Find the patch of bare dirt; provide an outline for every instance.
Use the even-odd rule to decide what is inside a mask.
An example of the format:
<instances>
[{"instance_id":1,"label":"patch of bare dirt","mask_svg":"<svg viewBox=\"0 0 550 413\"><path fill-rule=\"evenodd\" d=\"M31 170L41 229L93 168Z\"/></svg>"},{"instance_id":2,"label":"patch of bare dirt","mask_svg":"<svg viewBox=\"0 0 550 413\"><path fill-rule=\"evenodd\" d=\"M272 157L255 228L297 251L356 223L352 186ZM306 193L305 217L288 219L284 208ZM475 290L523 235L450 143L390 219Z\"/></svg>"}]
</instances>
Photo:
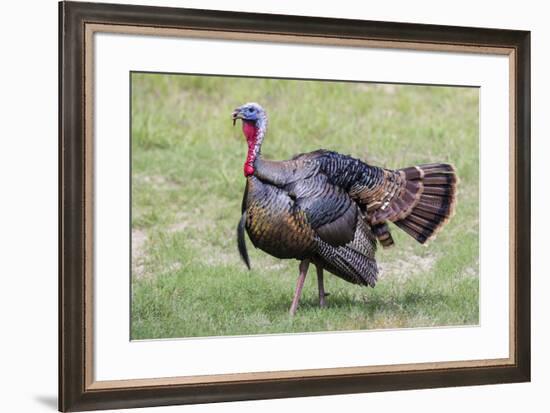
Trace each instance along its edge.
<instances>
[{"instance_id":1,"label":"patch of bare dirt","mask_svg":"<svg viewBox=\"0 0 550 413\"><path fill-rule=\"evenodd\" d=\"M469 267L462 271L460 275L464 278L478 278L479 276L479 267L477 266L475 267Z\"/></svg>"},{"instance_id":2,"label":"patch of bare dirt","mask_svg":"<svg viewBox=\"0 0 550 413\"><path fill-rule=\"evenodd\" d=\"M420 256L412 254L410 256L399 258L395 260L387 262L379 262L378 265L380 274L380 278L387 277L391 277L400 282L404 282L413 275L430 271L437 260L433 255Z\"/></svg>"},{"instance_id":3,"label":"patch of bare dirt","mask_svg":"<svg viewBox=\"0 0 550 413\"><path fill-rule=\"evenodd\" d=\"M170 233L177 232L181 232L185 231L185 229L190 227L190 223L187 221L180 221L182 222L178 222L172 225L168 228L168 232L172 232Z\"/></svg>"}]
</instances>

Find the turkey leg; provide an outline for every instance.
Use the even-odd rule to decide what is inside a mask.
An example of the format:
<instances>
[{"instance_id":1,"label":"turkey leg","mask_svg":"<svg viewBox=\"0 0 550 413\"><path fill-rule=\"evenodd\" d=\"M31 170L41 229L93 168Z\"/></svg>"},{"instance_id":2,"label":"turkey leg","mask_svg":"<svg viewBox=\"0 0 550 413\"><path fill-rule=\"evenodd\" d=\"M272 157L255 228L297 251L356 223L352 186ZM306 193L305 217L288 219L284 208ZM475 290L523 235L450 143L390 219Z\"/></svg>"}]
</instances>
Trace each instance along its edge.
<instances>
[{"instance_id":1,"label":"turkey leg","mask_svg":"<svg viewBox=\"0 0 550 413\"><path fill-rule=\"evenodd\" d=\"M306 259L300 262L299 269L299 276L297 282L294 296L290 310L290 315L294 316L296 312L301 295L302 290L303 286L307 273L309 265L309 260Z\"/></svg>"},{"instance_id":2,"label":"turkey leg","mask_svg":"<svg viewBox=\"0 0 550 413\"><path fill-rule=\"evenodd\" d=\"M317 265L316 264L319 295L319 304L321 308L327 307L326 306L326 304L325 297L329 295L328 293L325 293L324 286L323 273L323 269L321 266Z\"/></svg>"}]
</instances>

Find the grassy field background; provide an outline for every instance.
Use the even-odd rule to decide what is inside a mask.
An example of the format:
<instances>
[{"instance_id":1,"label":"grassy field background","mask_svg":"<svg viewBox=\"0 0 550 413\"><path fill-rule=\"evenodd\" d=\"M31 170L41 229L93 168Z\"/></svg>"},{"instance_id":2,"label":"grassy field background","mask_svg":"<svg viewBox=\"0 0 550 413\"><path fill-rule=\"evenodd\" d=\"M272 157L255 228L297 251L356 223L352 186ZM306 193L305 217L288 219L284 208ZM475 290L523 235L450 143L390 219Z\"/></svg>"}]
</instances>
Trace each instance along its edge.
<instances>
[{"instance_id":1,"label":"grassy field background","mask_svg":"<svg viewBox=\"0 0 550 413\"><path fill-rule=\"evenodd\" d=\"M132 73L132 278L131 339L140 339L437 326L477 324L479 319L478 234L478 89L464 88L277 80ZM394 168L432 162L450 162L456 166L460 181L456 215L432 243L423 247L396 227L391 228L397 246L377 253L381 276L375 289L355 286L329 274L325 278L328 307L319 310L315 270L311 270L306 281L299 310L293 319L288 314L297 276L298 261L274 259L248 243L252 266L249 272L240 260L236 245L236 231L245 181L242 172L246 146L240 127L232 127L230 116L234 107L249 101L258 101L268 112L269 126L262 153L268 159L286 159L297 153L323 148L355 156L375 165Z\"/></svg>"}]
</instances>

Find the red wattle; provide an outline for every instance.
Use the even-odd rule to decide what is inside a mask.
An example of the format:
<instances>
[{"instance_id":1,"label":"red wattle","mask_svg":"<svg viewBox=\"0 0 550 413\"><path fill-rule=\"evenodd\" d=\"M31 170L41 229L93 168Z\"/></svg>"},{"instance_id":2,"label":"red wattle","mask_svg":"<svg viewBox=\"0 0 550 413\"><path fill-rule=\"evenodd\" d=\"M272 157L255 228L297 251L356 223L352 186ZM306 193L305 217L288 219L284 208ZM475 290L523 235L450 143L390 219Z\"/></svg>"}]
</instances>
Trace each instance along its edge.
<instances>
[{"instance_id":1,"label":"red wattle","mask_svg":"<svg viewBox=\"0 0 550 413\"><path fill-rule=\"evenodd\" d=\"M248 177L253 175L254 173L254 168L250 165L247 163L245 163L244 166L244 173L245 177Z\"/></svg>"},{"instance_id":2,"label":"red wattle","mask_svg":"<svg viewBox=\"0 0 550 413\"><path fill-rule=\"evenodd\" d=\"M249 144L250 144L251 140L255 142L258 130L255 123L254 122L246 121L247 120L243 121L242 126L243 132Z\"/></svg>"},{"instance_id":3,"label":"red wattle","mask_svg":"<svg viewBox=\"0 0 550 413\"><path fill-rule=\"evenodd\" d=\"M257 137L258 129L254 122L243 121L243 132L247 140L248 150L247 157L243 168L245 177L253 175L254 173L253 162L254 164L256 154L254 152Z\"/></svg>"}]
</instances>

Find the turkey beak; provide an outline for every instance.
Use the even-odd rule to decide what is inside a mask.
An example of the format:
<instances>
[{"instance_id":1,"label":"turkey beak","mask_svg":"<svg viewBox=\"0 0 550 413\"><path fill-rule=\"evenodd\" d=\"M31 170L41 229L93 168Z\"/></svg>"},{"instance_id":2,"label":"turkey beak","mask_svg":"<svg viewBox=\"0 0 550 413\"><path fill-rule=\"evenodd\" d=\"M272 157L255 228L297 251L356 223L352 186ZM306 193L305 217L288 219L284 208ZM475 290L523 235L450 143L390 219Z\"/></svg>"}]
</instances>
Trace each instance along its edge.
<instances>
[{"instance_id":1,"label":"turkey beak","mask_svg":"<svg viewBox=\"0 0 550 413\"><path fill-rule=\"evenodd\" d=\"M233 111L232 116L233 126L235 126L237 118L238 119L242 119L242 115L239 108L238 108Z\"/></svg>"}]
</instances>

